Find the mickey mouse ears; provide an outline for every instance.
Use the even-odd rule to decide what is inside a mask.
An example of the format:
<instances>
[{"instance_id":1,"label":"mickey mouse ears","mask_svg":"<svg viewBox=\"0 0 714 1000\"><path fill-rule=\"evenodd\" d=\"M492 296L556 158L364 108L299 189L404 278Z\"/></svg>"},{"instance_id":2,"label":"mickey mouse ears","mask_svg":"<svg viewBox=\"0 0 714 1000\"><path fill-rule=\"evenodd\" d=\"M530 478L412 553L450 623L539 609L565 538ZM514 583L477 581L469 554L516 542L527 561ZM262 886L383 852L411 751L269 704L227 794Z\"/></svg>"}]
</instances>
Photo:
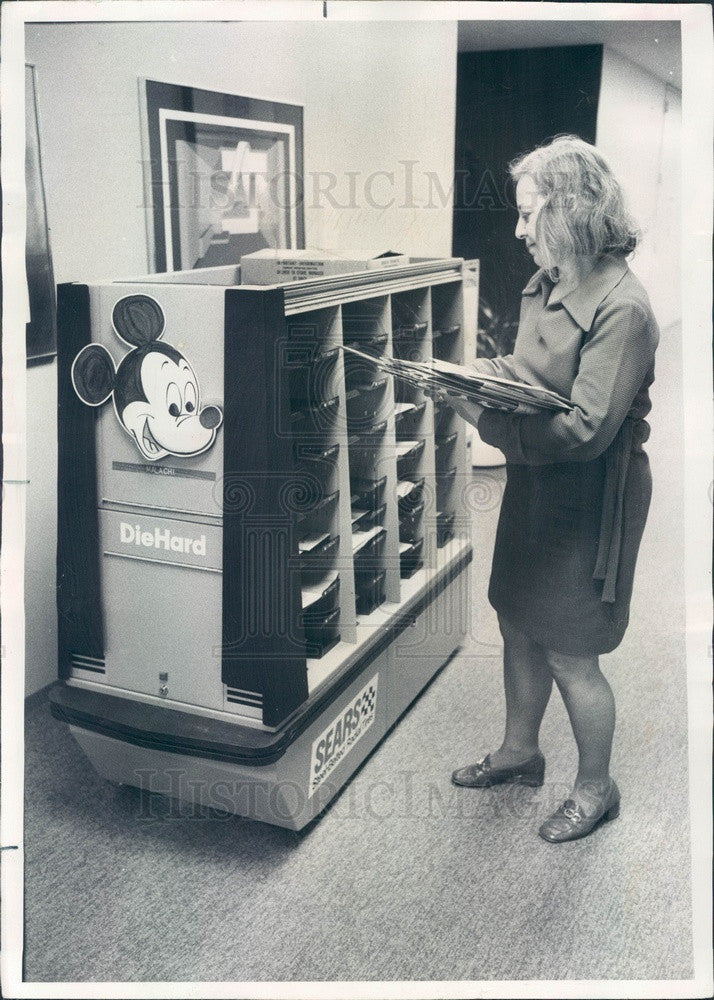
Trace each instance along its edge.
<instances>
[{"instance_id":1,"label":"mickey mouse ears","mask_svg":"<svg viewBox=\"0 0 714 1000\"><path fill-rule=\"evenodd\" d=\"M140 347L159 339L165 329L165 318L162 308L156 300L144 294L135 294L123 297L115 304L112 314L112 322L115 330L119 337L129 344L135 347Z\"/></svg>"},{"instance_id":2,"label":"mickey mouse ears","mask_svg":"<svg viewBox=\"0 0 714 1000\"><path fill-rule=\"evenodd\" d=\"M84 347L75 358L72 366L71 375L76 395L86 404L92 406L100 405L110 398L114 387L116 371L113 360L109 352L102 345L90 344Z\"/></svg>"}]
</instances>

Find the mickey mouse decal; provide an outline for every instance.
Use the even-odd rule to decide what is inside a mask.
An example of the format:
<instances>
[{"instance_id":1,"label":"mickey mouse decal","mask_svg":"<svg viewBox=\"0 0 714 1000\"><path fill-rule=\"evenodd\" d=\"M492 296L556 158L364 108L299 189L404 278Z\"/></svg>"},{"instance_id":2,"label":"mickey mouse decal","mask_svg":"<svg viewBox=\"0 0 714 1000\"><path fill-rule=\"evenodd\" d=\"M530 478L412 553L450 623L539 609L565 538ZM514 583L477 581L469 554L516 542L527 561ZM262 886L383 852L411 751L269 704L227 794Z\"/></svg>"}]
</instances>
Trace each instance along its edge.
<instances>
[{"instance_id":1,"label":"mickey mouse decal","mask_svg":"<svg viewBox=\"0 0 714 1000\"><path fill-rule=\"evenodd\" d=\"M112 324L119 338L132 347L116 369L111 353L99 344L88 344L77 354L72 366L72 381L78 397L87 405L99 406L112 397L117 418L145 458L153 462L168 455L185 457L200 454L212 446L223 417L221 409L215 406L200 407L199 387L195 373L186 358L172 346L160 341L166 324L163 310L156 300L145 294L133 294L120 299L113 308Z\"/></svg>"}]
</instances>

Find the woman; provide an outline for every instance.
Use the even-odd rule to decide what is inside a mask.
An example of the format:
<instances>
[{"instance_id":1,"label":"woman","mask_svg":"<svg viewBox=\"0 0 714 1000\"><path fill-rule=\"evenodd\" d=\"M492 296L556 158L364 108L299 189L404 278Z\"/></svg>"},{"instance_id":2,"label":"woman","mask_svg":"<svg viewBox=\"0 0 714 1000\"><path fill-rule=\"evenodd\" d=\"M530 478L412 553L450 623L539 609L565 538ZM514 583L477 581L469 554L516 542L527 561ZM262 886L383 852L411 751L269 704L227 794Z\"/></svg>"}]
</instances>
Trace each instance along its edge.
<instances>
[{"instance_id":1,"label":"woman","mask_svg":"<svg viewBox=\"0 0 714 1000\"><path fill-rule=\"evenodd\" d=\"M454 783L475 788L516 781L535 786L543 784L545 761L538 747L538 734L554 680L565 702L579 752L579 768L569 797L538 830L551 843L580 838L619 813L620 793L609 772L616 709L611 688L599 668L598 656L618 646L627 626L635 563L651 496L651 475L642 444L648 437L649 388L654 378L654 355L659 335L646 292L625 263L638 238L625 210L620 187L597 149L575 137L565 135L519 159L511 167L519 216L516 231L539 268L524 290L518 335L512 356L476 361L478 371L537 384L570 398L571 412L552 414L522 406L509 414L451 396L441 396L507 458L507 482L498 526L489 591L503 637L506 726L502 746L476 763L453 772Z\"/></svg>"}]
</instances>

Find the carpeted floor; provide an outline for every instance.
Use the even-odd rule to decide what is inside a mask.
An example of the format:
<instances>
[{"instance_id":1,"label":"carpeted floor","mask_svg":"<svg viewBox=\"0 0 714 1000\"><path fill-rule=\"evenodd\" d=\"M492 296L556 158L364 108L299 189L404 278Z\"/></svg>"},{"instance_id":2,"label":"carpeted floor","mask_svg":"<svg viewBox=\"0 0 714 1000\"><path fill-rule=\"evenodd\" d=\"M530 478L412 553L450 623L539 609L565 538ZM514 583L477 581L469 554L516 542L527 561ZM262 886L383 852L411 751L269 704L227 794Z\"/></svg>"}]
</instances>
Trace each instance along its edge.
<instances>
[{"instance_id":1,"label":"carpeted floor","mask_svg":"<svg viewBox=\"0 0 714 1000\"><path fill-rule=\"evenodd\" d=\"M692 955L680 479L665 472L677 449L673 427L651 450L657 486L639 569L631 628L619 649L602 661L619 704L613 770L623 794L622 817L583 841L554 847L535 836L540 820L561 801L576 767L575 749L561 699L554 693L541 736L549 767L543 789L456 790L449 782L450 770L498 744L503 720L499 634L485 592L503 471L476 471L474 594L475 636L430 686L318 823L301 835L237 818L208 815L99 780L40 693L28 703L26 739L26 977L27 981L136 980L178 981L315 980L686 979L692 975Z\"/></svg>"}]
</instances>

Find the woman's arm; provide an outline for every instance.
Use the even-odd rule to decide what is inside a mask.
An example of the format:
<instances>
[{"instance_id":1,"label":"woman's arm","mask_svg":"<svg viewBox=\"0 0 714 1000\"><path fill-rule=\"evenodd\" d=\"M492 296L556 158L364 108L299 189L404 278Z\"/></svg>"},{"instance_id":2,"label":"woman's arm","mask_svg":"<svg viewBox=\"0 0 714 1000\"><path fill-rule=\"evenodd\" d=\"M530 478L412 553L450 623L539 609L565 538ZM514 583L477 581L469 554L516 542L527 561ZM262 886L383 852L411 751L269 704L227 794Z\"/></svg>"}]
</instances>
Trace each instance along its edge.
<instances>
[{"instance_id":1,"label":"woman's arm","mask_svg":"<svg viewBox=\"0 0 714 1000\"><path fill-rule=\"evenodd\" d=\"M657 329L646 309L638 302L624 302L620 300L604 305L580 354L580 364L571 392L572 411L566 413L519 416L487 410L479 417L478 430L483 440L501 450L509 461L522 464L546 464L562 461L589 461L602 453L614 438L652 367L657 340Z\"/></svg>"},{"instance_id":2,"label":"woman's arm","mask_svg":"<svg viewBox=\"0 0 714 1000\"><path fill-rule=\"evenodd\" d=\"M516 381L529 381L529 374L519 363L517 359L511 354L490 359L478 358L468 366L479 373L500 377Z\"/></svg>"}]
</instances>

